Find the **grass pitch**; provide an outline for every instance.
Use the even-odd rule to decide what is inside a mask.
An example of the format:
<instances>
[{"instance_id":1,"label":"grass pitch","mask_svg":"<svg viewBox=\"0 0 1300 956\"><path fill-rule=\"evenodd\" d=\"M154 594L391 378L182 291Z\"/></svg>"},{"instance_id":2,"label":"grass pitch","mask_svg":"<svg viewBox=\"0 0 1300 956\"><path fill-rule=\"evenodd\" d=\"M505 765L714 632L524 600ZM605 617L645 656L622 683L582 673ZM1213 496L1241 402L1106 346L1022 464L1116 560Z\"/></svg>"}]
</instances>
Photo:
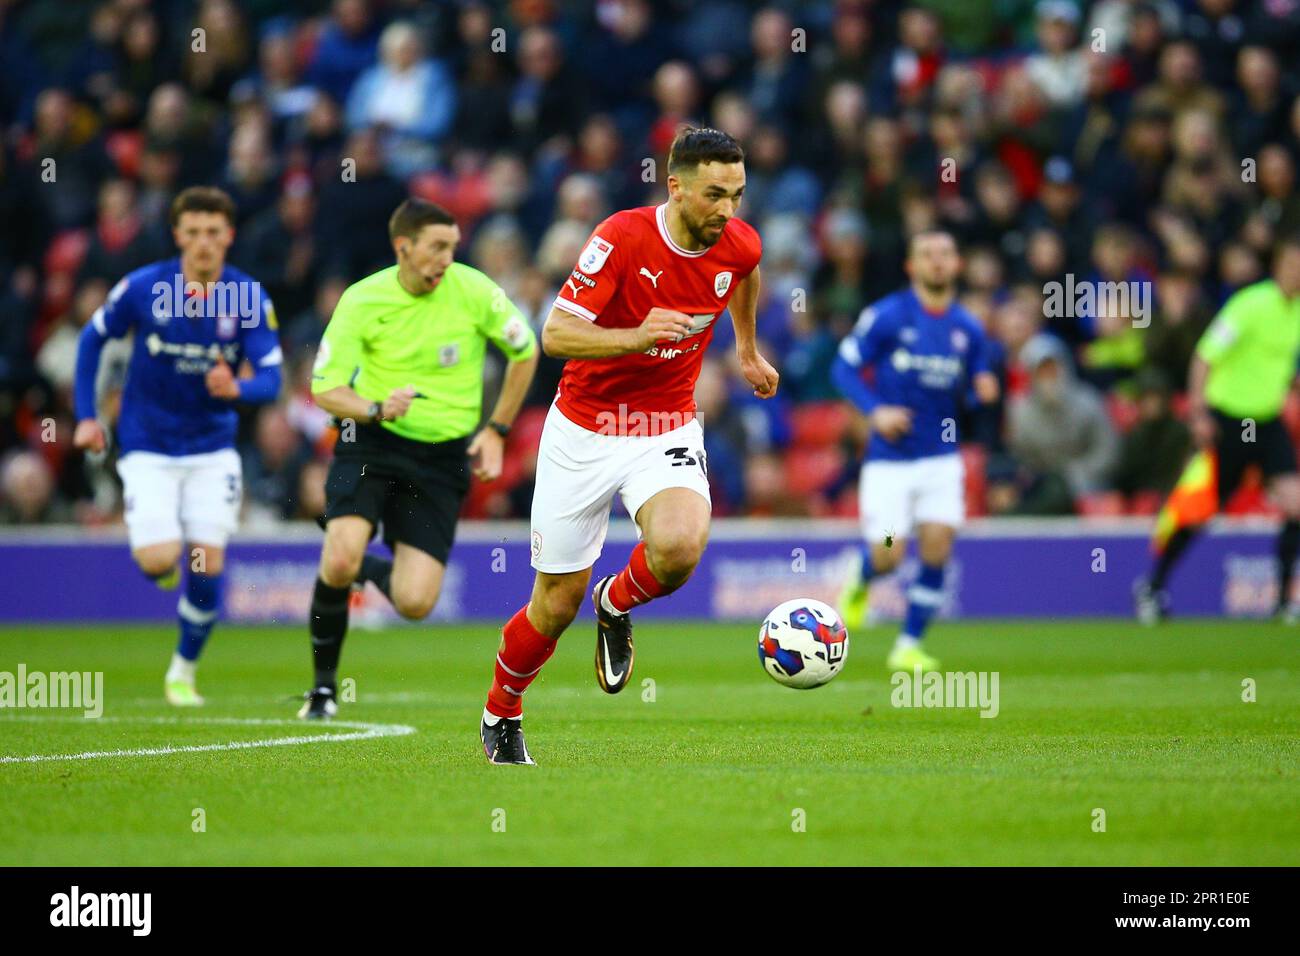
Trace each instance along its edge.
<instances>
[{"instance_id":1,"label":"grass pitch","mask_svg":"<svg viewBox=\"0 0 1300 956\"><path fill-rule=\"evenodd\" d=\"M332 726L298 723L287 696L310 683L306 629L218 627L200 670L201 711L174 712L161 699L161 678L174 641L171 627L0 629L0 671L104 671L104 717L96 721L70 711L0 709L0 757L140 753L0 764L0 864L70 865L351 864L982 864L1183 865L1300 864L1300 634L1269 623L1187 621L1144 632L1128 622L939 622L926 644L951 670L999 672L999 714L988 720L973 709L896 709L883 659L893 632L882 628L854 635L845 671L827 687L801 692L781 688L760 671L753 627L702 623L638 624L637 672L624 694L607 698L594 684L592 623L585 616L571 630L529 696L526 729L536 768L490 767L482 755L476 730L498 637L492 626L418 627L349 635L341 675L356 679L356 700ZM1255 703L1242 701L1247 678L1254 682ZM314 742L305 738L337 733L352 739Z\"/></svg>"}]
</instances>

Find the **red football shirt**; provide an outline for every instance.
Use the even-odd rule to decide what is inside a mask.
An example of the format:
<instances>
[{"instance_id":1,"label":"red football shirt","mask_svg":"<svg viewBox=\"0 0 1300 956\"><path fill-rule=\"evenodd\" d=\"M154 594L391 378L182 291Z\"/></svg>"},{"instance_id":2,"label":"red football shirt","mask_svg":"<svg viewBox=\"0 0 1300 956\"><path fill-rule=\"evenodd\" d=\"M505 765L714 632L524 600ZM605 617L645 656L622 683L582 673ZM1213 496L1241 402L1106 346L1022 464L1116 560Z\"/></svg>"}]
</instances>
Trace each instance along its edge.
<instances>
[{"instance_id":1,"label":"red football shirt","mask_svg":"<svg viewBox=\"0 0 1300 956\"><path fill-rule=\"evenodd\" d=\"M570 359L564 366L556 402L563 415L587 429L603 433L645 434L646 422L689 422L695 415L694 389L713 328L737 286L759 264L762 244L754 227L733 216L713 247L698 251L684 250L671 239L665 224L666 204L621 211L607 218L596 229L554 302L556 307L606 328L638 327L652 308L658 307L683 312L696 318L693 330L679 342L664 342L643 353L596 359Z\"/></svg>"}]
</instances>

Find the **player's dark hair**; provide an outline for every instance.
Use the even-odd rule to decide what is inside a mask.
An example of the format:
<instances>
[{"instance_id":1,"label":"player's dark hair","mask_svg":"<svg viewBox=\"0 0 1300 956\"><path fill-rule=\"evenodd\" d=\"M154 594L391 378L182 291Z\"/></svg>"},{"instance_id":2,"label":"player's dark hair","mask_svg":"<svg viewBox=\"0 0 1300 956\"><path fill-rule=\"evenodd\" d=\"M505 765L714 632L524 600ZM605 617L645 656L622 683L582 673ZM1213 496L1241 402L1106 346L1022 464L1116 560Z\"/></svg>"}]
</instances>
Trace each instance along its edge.
<instances>
[{"instance_id":1,"label":"player's dark hair","mask_svg":"<svg viewBox=\"0 0 1300 956\"><path fill-rule=\"evenodd\" d=\"M176 196L171 205L169 215L170 224L174 227L178 224L181 216L187 212L206 212L219 213L225 216L232 228L235 224L236 207L230 196L224 191L215 187L195 186L184 189Z\"/></svg>"},{"instance_id":2,"label":"player's dark hair","mask_svg":"<svg viewBox=\"0 0 1300 956\"><path fill-rule=\"evenodd\" d=\"M694 170L698 165L712 162L735 163L744 161L744 151L737 141L727 133L711 128L684 127L676 136L670 148L667 165L669 174L676 175L687 169Z\"/></svg>"},{"instance_id":3,"label":"player's dark hair","mask_svg":"<svg viewBox=\"0 0 1300 956\"><path fill-rule=\"evenodd\" d=\"M399 205L390 218L388 228L391 241L401 236L415 240L426 225L455 225L456 221L453 215L443 207L423 199L413 197L405 200Z\"/></svg>"},{"instance_id":4,"label":"player's dark hair","mask_svg":"<svg viewBox=\"0 0 1300 956\"><path fill-rule=\"evenodd\" d=\"M908 259L913 255L916 244L921 239L932 236L945 236L953 241L954 245L960 247L954 234L950 230L943 228L934 226L920 229L909 238L907 243L906 252Z\"/></svg>"}]
</instances>

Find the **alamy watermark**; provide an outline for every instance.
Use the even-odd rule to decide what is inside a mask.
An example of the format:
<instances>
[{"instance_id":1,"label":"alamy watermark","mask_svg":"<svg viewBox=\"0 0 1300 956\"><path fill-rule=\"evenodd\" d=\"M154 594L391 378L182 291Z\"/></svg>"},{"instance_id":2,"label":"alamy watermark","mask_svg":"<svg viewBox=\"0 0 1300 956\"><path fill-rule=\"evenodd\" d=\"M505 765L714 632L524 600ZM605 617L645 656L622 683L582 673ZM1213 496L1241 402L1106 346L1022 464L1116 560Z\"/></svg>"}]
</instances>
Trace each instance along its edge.
<instances>
[{"instance_id":1,"label":"alamy watermark","mask_svg":"<svg viewBox=\"0 0 1300 956\"><path fill-rule=\"evenodd\" d=\"M1145 281L1075 281L1074 273L1067 273L1064 282L1050 281L1043 285L1043 314L1049 318L1088 318L1104 316L1128 318L1135 329L1147 328L1151 323L1152 283Z\"/></svg>"},{"instance_id":2,"label":"alamy watermark","mask_svg":"<svg viewBox=\"0 0 1300 956\"><path fill-rule=\"evenodd\" d=\"M152 314L155 319L165 320L176 317L207 318L230 321L237 318L243 328L258 326L261 316L262 295L260 282L256 280L213 281L205 283L186 281L182 274L176 273L170 281L160 280L154 283L151 289L153 295Z\"/></svg>"},{"instance_id":3,"label":"alamy watermark","mask_svg":"<svg viewBox=\"0 0 1300 956\"><path fill-rule=\"evenodd\" d=\"M103 672L52 672L28 671L25 664L20 663L16 672L0 671L0 709L46 708L51 709L81 709L86 718L99 718L103 712Z\"/></svg>"},{"instance_id":4,"label":"alamy watermark","mask_svg":"<svg viewBox=\"0 0 1300 956\"><path fill-rule=\"evenodd\" d=\"M1000 711L999 672L949 672L932 671L923 673L919 667L910 672L898 671L891 675L891 705L896 708L979 708L981 718L995 718Z\"/></svg>"},{"instance_id":5,"label":"alamy watermark","mask_svg":"<svg viewBox=\"0 0 1300 956\"><path fill-rule=\"evenodd\" d=\"M674 431L695 420L694 411L652 411L630 410L625 403L620 403L616 411L602 411L596 415L597 434L630 437L654 437Z\"/></svg>"},{"instance_id":6,"label":"alamy watermark","mask_svg":"<svg viewBox=\"0 0 1300 956\"><path fill-rule=\"evenodd\" d=\"M50 897L51 912L49 920L52 927L119 927L130 928L134 936L149 936L151 931L152 894L148 892L93 893L81 891L79 886L73 885L68 893L56 893Z\"/></svg>"}]
</instances>

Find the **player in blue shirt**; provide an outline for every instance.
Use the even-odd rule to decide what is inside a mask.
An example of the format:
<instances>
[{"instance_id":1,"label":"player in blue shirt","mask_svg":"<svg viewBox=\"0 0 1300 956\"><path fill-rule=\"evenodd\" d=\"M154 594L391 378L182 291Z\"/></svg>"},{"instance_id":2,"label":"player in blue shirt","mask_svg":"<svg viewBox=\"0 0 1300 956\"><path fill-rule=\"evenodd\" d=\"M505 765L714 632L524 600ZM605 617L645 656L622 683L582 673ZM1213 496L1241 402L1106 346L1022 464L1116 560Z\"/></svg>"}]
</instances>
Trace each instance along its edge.
<instances>
[{"instance_id":1,"label":"player in blue shirt","mask_svg":"<svg viewBox=\"0 0 1300 956\"><path fill-rule=\"evenodd\" d=\"M75 381L76 447L93 452L106 450L105 430L97 418L95 386L101 352L106 341L135 332L118 424L118 472L124 484L125 515L133 558L144 573L166 590L177 586L183 541L188 545L186 589L178 604L180 638L164 683L167 701L180 707L203 704L195 688L196 662L220 612L225 545L238 520L242 494L241 463L234 446L239 417L233 404L271 402L279 393L281 354L273 305L254 279L223 261L234 236L234 204L225 193L215 188L195 187L181 191L171 206L170 219L180 257L139 268L120 281L84 328L79 341ZM251 377L235 377L243 361L252 371Z\"/></svg>"},{"instance_id":2,"label":"player in blue shirt","mask_svg":"<svg viewBox=\"0 0 1300 956\"><path fill-rule=\"evenodd\" d=\"M964 406L974 400L990 404L998 399L998 379L989 369L986 339L977 319L956 303L956 285L962 264L956 242L948 232L927 229L911 238L906 265L911 285L864 309L852 333L842 341L831 373L838 390L870 419L872 430L858 488L865 541L860 566L841 594L840 610L849 627L865 625L867 586L872 577L893 571L901 561L907 538L915 527L921 563L920 573L909 589L906 619L886 664L893 670L937 670L938 662L919 647L929 621L942 602L945 567L951 553L955 532L964 520L964 471L958 445L957 423Z\"/></svg>"}]
</instances>

